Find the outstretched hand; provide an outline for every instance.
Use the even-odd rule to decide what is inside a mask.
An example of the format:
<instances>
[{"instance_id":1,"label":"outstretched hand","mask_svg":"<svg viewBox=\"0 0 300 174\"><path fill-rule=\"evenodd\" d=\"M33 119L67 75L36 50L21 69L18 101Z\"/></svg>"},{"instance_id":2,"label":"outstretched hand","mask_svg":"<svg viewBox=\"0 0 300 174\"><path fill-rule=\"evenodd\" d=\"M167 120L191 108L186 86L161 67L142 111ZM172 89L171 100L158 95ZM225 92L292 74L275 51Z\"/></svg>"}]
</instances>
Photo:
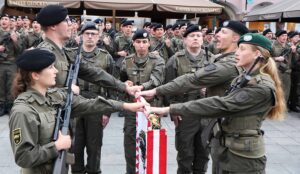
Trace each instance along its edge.
<instances>
[{"instance_id":1,"label":"outstretched hand","mask_svg":"<svg viewBox=\"0 0 300 174\"><path fill-rule=\"evenodd\" d=\"M149 100L153 98L156 94L156 88L153 89L144 91L136 92L135 97L137 98L141 96L142 96L147 100Z\"/></svg>"}]
</instances>

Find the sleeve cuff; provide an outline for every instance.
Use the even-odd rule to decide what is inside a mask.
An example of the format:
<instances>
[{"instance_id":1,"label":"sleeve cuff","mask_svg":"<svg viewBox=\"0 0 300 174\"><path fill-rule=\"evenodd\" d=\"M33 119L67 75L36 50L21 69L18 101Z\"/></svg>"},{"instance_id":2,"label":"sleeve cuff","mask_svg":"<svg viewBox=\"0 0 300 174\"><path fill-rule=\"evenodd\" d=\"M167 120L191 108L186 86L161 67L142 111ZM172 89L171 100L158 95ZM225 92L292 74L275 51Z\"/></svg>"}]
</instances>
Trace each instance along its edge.
<instances>
[{"instance_id":1,"label":"sleeve cuff","mask_svg":"<svg viewBox=\"0 0 300 174\"><path fill-rule=\"evenodd\" d=\"M56 158L58 155L58 151L55 146L55 142L51 142L49 143L44 146L45 148L45 150L46 148L50 157L50 159Z\"/></svg>"}]
</instances>

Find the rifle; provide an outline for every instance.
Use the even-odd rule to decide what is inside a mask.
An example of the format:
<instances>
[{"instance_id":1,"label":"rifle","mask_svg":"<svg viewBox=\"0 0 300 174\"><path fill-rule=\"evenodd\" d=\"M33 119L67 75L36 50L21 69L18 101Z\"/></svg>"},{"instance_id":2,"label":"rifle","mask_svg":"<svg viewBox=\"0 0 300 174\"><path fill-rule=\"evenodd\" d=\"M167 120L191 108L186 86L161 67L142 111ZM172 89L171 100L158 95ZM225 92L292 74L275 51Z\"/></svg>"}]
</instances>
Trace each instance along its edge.
<instances>
[{"instance_id":1,"label":"rifle","mask_svg":"<svg viewBox=\"0 0 300 174\"><path fill-rule=\"evenodd\" d=\"M166 42L160 42L157 46L152 49L151 52L158 51L158 52L164 47L165 43Z\"/></svg>"},{"instance_id":2,"label":"rifle","mask_svg":"<svg viewBox=\"0 0 300 174\"><path fill-rule=\"evenodd\" d=\"M224 118L218 118L216 119L212 119L209 123L203 130L201 134L201 138L202 144L205 149L207 149L213 137L218 138L220 138L221 137L223 132L222 129L221 125ZM252 78L251 75L251 73L253 69L256 65L262 58L263 57L257 57L256 59L248 71L244 74L242 78L240 79L225 92L225 96L229 94L238 89L245 87Z\"/></svg>"},{"instance_id":3,"label":"rifle","mask_svg":"<svg viewBox=\"0 0 300 174\"><path fill-rule=\"evenodd\" d=\"M283 73L289 69L288 66L288 62L287 57L292 51L292 49L290 48L286 48L281 52L280 56L284 57L284 59L281 63L280 61L279 64L278 69Z\"/></svg>"},{"instance_id":4,"label":"rifle","mask_svg":"<svg viewBox=\"0 0 300 174\"><path fill-rule=\"evenodd\" d=\"M8 32L7 32L1 37L0 44L0 45L4 45L6 47L11 41L11 34ZM4 52L1 52L0 55L0 60L6 60L8 56L8 54Z\"/></svg>"},{"instance_id":5,"label":"rifle","mask_svg":"<svg viewBox=\"0 0 300 174\"><path fill-rule=\"evenodd\" d=\"M64 135L68 135L69 133L69 128L71 111L71 107L73 99L73 97L72 84L76 83L80 64L80 56L82 44L82 39L81 39L79 48L78 48L76 57L74 63L70 65L67 81L66 80L67 93L65 105L59 108L57 113L55 127L53 137L53 141L57 140L59 131ZM68 150L61 150L56 160L54 165L53 174L67 174L68 172L69 164L74 164L75 162L74 154L71 154L66 151Z\"/></svg>"}]
</instances>

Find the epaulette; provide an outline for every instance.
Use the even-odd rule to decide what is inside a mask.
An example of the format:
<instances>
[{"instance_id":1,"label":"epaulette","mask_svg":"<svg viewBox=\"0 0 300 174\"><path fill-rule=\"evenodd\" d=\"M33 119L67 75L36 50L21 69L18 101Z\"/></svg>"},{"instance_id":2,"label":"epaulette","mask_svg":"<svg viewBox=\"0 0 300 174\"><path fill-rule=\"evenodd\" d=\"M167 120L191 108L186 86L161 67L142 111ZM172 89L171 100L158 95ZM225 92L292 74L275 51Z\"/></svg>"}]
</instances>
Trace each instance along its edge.
<instances>
[{"instance_id":1,"label":"epaulette","mask_svg":"<svg viewBox=\"0 0 300 174\"><path fill-rule=\"evenodd\" d=\"M24 92L18 96L14 102L15 103L32 103L34 100L35 102L35 100L30 93L26 92Z\"/></svg>"},{"instance_id":2,"label":"epaulette","mask_svg":"<svg viewBox=\"0 0 300 174\"><path fill-rule=\"evenodd\" d=\"M175 53L176 58L177 57L180 56L185 56L185 50L181 50Z\"/></svg>"},{"instance_id":3,"label":"epaulette","mask_svg":"<svg viewBox=\"0 0 300 174\"><path fill-rule=\"evenodd\" d=\"M62 105L63 102L64 104L64 102L63 98L64 100L63 90L58 88L51 88L47 90L47 97L49 97L51 101L52 104L58 104Z\"/></svg>"},{"instance_id":4,"label":"epaulette","mask_svg":"<svg viewBox=\"0 0 300 174\"><path fill-rule=\"evenodd\" d=\"M100 52L107 53L108 53L108 51L104 49L99 48Z\"/></svg>"},{"instance_id":5,"label":"epaulette","mask_svg":"<svg viewBox=\"0 0 300 174\"><path fill-rule=\"evenodd\" d=\"M127 59L125 60L133 58L135 55L136 54L131 54L127 56L123 59Z\"/></svg>"},{"instance_id":6,"label":"epaulette","mask_svg":"<svg viewBox=\"0 0 300 174\"><path fill-rule=\"evenodd\" d=\"M150 57L148 58L155 59L160 58L160 56L154 53L150 52L148 56Z\"/></svg>"},{"instance_id":7,"label":"epaulette","mask_svg":"<svg viewBox=\"0 0 300 174\"><path fill-rule=\"evenodd\" d=\"M44 41L40 43L37 47L38 48L43 48L47 49L51 52L56 49L55 48L52 44L51 44L48 42Z\"/></svg>"}]
</instances>

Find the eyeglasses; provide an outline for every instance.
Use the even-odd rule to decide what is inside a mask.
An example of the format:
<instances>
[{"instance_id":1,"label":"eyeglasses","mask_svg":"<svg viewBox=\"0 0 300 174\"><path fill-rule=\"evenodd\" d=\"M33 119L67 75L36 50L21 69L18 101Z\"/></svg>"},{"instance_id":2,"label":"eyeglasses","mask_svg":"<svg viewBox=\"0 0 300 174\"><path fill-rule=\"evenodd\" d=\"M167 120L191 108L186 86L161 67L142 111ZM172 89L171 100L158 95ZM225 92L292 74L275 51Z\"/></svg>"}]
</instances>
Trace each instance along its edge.
<instances>
[{"instance_id":1,"label":"eyeglasses","mask_svg":"<svg viewBox=\"0 0 300 174\"><path fill-rule=\"evenodd\" d=\"M73 24L72 23L70 19L71 18L66 18L64 21L69 25Z\"/></svg>"},{"instance_id":2,"label":"eyeglasses","mask_svg":"<svg viewBox=\"0 0 300 174\"><path fill-rule=\"evenodd\" d=\"M98 33L90 32L84 32L83 35L87 37L91 35L93 37L98 35Z\"/></svg>"}]
</instances>

